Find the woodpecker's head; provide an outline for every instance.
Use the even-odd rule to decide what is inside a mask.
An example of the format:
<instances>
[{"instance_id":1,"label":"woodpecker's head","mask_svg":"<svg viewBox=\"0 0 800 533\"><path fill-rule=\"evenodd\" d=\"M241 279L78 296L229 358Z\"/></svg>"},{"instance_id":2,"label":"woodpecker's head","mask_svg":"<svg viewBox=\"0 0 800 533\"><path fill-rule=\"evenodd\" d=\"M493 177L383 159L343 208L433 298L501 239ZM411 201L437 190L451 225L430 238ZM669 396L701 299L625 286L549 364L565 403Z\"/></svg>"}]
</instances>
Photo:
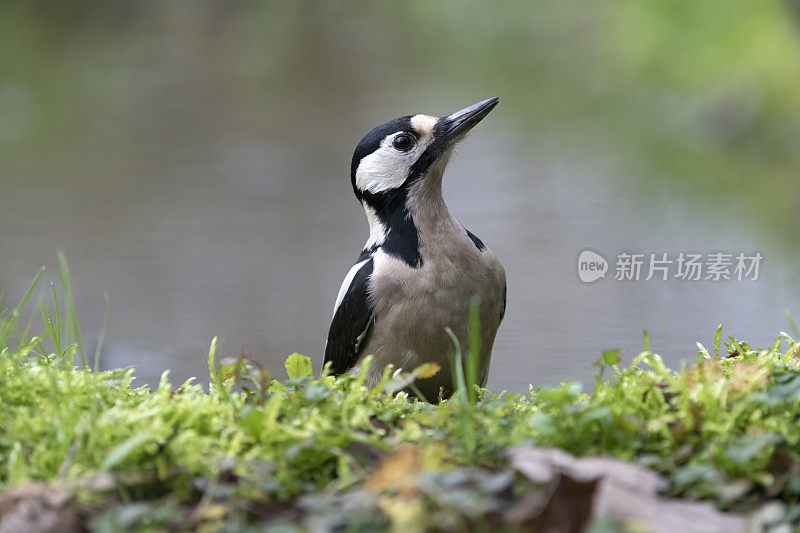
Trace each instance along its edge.
<instances>
[{"instance_id":1,"label":"woodpecker's head","mask_svg":"<svg viewBox=\"0 0 800 533\"><path fill-rule=\"evenodd\" d=\"M400 117L375 128L362 139L354 152L351 168L351 179L355 194L370 216L370 210L383 220L399 209L405 209L409 189L415 185L421 190L440 190L441 177L454 145L493 109L500 99L493 97L441 118L422 114Z\"/></svg>"}]
</instances>

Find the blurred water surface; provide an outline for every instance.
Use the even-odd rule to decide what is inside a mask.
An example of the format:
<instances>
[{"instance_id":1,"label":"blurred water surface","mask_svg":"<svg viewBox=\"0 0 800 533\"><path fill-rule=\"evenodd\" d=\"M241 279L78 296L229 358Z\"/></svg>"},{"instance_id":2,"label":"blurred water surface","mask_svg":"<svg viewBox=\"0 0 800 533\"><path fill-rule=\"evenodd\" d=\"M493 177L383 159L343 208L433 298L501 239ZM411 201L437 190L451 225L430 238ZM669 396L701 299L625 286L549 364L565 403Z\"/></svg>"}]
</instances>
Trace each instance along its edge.
<instances>
[{"instance_id":1,"label":"blurred water surface","mask_svg":"<svg viewBox=\"0 0 800 533\"><path fill-rule=\"evenodd\" d=\"M515 3L487 18L474 13L477 4L450 3L357 7L347 3L300 2L239 6L225 2L113 3L104 4L10 3L0 7L0 78L0 285L15 299L42 263L55 267L55 250L65 250L70 261L79 311L89 348L98 336L107 292L113 307L102 363L106 367L137 365L139 378L152 383L169 367L175 380L206 375L204 353L212 336L222 335L227 356L244 350L279 376L285 355L298 350L320 363L332 305L341 281L367 237L367 225L349 184L349 161L356 142L372 126L405 113L446 114L488 96L501 96L501 104L461 145L445 176L445 195L452 212L502 258L509 276L508 310L496 342L489 387L514 390L572 379L588 381L602 349L618 347L627 360L640 351L642 330L648 329L653 347L672 363L693 358L697 339L710 344L717 324L755 344L769 344L785 326L784 308L800 309L796 246L800 116L797 32L788 5L766 2L754 13L748 2L725 3L762 25L750 35L734 19L719 27L697 28L694 7L659 13L615 3L576 10L572 3L543 3L534 9ZM760 252L764 256L759 281L615 281L612 274L590 285L578 281L576 256L587 247L612 260L619 252ZM766 56L743 53L751 49L777 52Z\"/></svg>"}]
</instances>

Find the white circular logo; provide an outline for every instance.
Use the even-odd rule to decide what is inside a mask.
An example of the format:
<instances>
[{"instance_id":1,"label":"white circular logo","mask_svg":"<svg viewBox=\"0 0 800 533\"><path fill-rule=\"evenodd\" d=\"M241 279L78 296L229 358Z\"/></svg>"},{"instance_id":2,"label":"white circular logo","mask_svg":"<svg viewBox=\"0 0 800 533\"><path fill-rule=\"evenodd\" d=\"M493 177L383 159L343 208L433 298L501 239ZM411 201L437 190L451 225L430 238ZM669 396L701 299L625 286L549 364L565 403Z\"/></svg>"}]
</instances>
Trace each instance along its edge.
<instances>
[{"instance_id":1,"label":"white circular logo","mask_svg":"<svg viewBox=\"0 0 800 533\"><path fill-rule=\"evenodd\" d=\"M583 250L578 257L578 275L581 281L585 283L589 283L605 277L608 267L608 263L604 257L593 251L589 250Z\"/></svg>"}]
</instances>

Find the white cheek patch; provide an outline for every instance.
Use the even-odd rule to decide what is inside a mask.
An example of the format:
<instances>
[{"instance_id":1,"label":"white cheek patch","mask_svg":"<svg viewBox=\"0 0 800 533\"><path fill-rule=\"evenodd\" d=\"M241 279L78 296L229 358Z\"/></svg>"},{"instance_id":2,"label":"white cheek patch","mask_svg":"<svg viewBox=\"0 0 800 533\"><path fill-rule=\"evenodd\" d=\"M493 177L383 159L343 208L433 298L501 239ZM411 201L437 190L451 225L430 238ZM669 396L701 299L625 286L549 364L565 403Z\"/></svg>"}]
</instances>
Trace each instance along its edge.
<instances>
[{"instance_id":1,"label":"white cheek patch","mask_svg":"<svg viewBox=\"0 0 800 533\"><path fill-rule=\"evenodd\" d=\"M356 185L359 190L375 193L398 187L404 182L408 175L408 170L415 159L409 159L414 150L407 153L398 152L384 139L379 148L374 152L362 158L356 171Z\"/></svg>"},{"instance_id":2,"label":"white cheek patch","mask_svg":"<svg viewBox=\"0 0 800 533\"><path fill-rule=\"evenodd\" d=\"M372 153L362 158L356 170L355 181L357 188L362 191L377 193L400 187L408 177L411 167L432 141L432 135L426 134L421 134L417 144L407 152L398 151L392 145L392 141L399 132L388 136L382 141L380 147ZM413 118L424 117L416 122L430 125L431 130L437 119L426 115L418 115Z\"/></svg>"}]
</instances>

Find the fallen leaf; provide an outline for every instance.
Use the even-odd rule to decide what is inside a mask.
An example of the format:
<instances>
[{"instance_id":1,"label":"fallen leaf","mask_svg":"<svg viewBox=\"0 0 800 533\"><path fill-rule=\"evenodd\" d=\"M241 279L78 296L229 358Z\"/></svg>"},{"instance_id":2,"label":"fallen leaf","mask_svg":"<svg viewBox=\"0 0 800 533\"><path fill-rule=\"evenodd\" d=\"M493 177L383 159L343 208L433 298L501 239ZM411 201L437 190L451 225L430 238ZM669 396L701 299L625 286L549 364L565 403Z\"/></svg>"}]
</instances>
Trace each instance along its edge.
<instances>
[{"instance_id":1,"label":"fallen leaf","mask_svg":"<svg viewBox=\"0 0 800 533\"><path fill-rule=\"evenodd\" d=\"M771 375L770 370L758 364L742 361L736 361L733 366L730 380L732 389L738 392L748 387L752 390L761 390L767 387L769 383Z\"/></svg>"},{"instance_id":2,"label":"fallen leaf","mask_svg":"<svg viewBox=\"0 0 800 533\"><path fill-rule=\"evenodd\" d=\"M415 370L411 373L420 379L425 379L433 377L441 370L441 366L435 363L425 363L414 369Z\"/></svg>"},{"instance_id":3,"label":"fallen leaf","mask_svg":"<svg viewBox=\"0 0 800 533\"><path fill-rule=\"evenodd\" d=\"M686 371L686 380L687 384L690 388L694 388L699 384L710 384L726 378L721 363L718 359L704 359L701 363L693 365Z\"/></svg>"},{"instance_id":4,"label":"fallen leaf","mask_svg":"<svg viewBox=\"0 0 800 533\"><path fill-rule=\"evenodd\" d=\"M400 447L382 461L375 472L366 480L365 486L369 491L378 492L390 489L397 490L406 494L413 492L417 485L421 465L420 450L416 445L406 445Z\"/></svg>"},{"instance_id":5,"label":"fallen leaf","mask_svg":"<svg viewBox=\"0 0 800 533\"><path fill-rule=\"evenodd\" d=\"M71 491L59 484L38 482L31 482L7 490L0 495L0 533L15 533L19 532L34 533L52 533L61 532L68 533L85 531L84 517Z\"/></svg>"},{"instance_id":6,"label":"fallen leaf","mask_svg":"<svg viewBox=\"0 0 800 533\"><path fill-rule=\"evenodd\" d=\"M508 514L512 524L537 524L541 531L580 531L575 527L585 527L586 520L607 517L625 524L637 524L654 533L671 533L677 531L695 531L699 528L705 532L733 533L745 530L746 520L740 515L718 512L711 503L684 501L659 497L658 493L667 487L666 482L653 471L616 459L600 457L577 458L559 449L516 448L508 450L512 466L535 483L541 484L548 476L552 476L549 486L552 494L543 506L541 496L534 493L528 495ZM561 529L548 529L551 524L557 524Z\"/></svg>"}]
</instances>

